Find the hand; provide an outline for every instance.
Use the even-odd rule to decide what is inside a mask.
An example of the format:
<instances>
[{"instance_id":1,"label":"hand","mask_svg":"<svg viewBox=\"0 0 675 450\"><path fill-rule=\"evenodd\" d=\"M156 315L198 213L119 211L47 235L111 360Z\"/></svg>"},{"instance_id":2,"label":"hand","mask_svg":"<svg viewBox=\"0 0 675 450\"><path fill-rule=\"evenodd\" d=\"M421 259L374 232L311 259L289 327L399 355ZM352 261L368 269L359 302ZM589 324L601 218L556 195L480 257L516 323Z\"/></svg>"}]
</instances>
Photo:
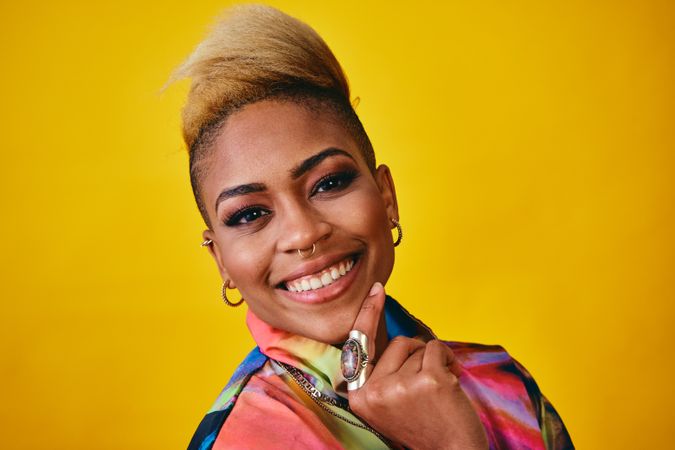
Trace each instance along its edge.
<instances>
[{"instance_id":1,"label":"hand","mask_svg":"<svg viewBox=\"0 0 675 450\"><path fill-rule=\"evenodd\" d=\"M487 436L475 410L459 383L461 369L450 349L438 340L425 343L418 340L404 337L395 337L380 356L375 354L376 335L385 300L384 288L376 282L364 302L352 328L367 334L368 340L368 356L377 362L374 368L369 364L366 369L370 372L367 380L361 388L349 392L349 401L351 409L371 426L391 440L412 449L457 449L468 450L488 448Z\"/></svg>"}]
</instances>

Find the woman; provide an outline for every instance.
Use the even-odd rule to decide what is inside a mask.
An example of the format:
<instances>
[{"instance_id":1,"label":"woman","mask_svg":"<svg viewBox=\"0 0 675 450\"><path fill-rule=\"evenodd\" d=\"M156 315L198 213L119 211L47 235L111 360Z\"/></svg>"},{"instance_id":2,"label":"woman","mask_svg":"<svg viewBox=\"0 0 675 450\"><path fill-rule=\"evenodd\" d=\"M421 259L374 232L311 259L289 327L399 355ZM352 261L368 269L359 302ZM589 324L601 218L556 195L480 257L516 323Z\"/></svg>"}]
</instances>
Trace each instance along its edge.
<instances>
[{"instance_id":1,"label":"woman","mask_svg":"<svg viewBox=\"0 0 675 450\"><path fill-rule=\"evenodd\" d=\"M431 331L383 291L394 264L394 248L402 239L395 189L388 167L376 164L372 146L350 102L349 86L337 61L321 38L308 26L270 7L246 6L233 9L179 69L175 78L192 77L192 85L183 114L185 140L189 149L191 182L197 203L208 229L202 235L222 275L222 299L230 306L248 303L247 324L258 347L245 359L195 433L189 448L199 449L250 448L456 448L467 449L508 448L552 449L573 448L562 421L524 368L500 347L438 341ZM226 289L238 288L243 300L232 300Z\"/></svg>"}]
</instances>

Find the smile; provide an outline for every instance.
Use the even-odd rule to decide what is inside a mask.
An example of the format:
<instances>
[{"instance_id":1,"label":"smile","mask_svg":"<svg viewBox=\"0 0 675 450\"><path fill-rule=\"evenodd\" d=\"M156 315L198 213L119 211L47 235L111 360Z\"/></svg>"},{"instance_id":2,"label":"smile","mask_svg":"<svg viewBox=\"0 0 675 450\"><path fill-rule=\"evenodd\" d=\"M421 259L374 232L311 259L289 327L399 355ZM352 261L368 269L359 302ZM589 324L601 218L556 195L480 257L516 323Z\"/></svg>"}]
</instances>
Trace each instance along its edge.
<instances>
[{"instance_id":1,"label":"smile","mask_svg":"<svg viewBox=\"0 0 675 450\"><path fill-rule=\"evenodd\" d=\"M350 257L313 274L305 276L286 282L284 285L287 290L293 292L299 292L310 291L320 289L333 283L348 273L352 268L354 264L354 259Z\"/></svg>"}]
</instances>

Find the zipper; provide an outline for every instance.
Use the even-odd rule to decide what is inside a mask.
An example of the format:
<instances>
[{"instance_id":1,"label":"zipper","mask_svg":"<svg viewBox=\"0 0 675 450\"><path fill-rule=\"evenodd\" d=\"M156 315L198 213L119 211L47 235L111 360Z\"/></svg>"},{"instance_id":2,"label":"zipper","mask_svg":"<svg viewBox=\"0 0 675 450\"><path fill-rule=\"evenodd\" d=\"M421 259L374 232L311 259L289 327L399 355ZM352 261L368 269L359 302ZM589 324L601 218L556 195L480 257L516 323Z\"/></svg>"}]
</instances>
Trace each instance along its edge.
<instances>
[{"instance_id":1,"label":"zipper","mask_svg":"<svg viewBox=\"0 0 675 450\"><path fill-rule=\"evenodd\" d=\"M302 371L288 364L276 360L272 360L283 369L294 381L318 406L331 415L340 419L349 424L368 431L373 434L385 444L390 449L394 448L388 439L371 427L354 413L346 400L339 401L322 393L305 377ZM361 422L356 422L337 413L328 407L326 403L346 411L355 417Z\"/></svg>"}]
</instances>

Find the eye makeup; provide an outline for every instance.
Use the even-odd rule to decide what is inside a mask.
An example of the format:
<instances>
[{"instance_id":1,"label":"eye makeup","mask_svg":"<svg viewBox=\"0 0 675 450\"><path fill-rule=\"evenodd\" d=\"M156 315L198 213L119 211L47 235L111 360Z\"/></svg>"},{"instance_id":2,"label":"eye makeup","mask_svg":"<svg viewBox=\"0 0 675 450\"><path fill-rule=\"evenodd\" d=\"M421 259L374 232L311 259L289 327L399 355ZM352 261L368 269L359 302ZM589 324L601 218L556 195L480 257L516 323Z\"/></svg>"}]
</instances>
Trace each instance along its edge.
<instances>
[{"instance_id":1,"label":"eye makeup","mask_svg":"<svg viewBox=\"0 0 675 450\"><path fill-rule=\"evenodd\" d=\"M353 169L348 169L346 170L332 172L324 176L316 183L314 185L311 192L311 196L312 196L324 193L334 192L338 192L348 187L360 174L359 172Z\"/></svg>"},{"instance_id":2,"label":"eye makeup","mask_svg":"<svg viewBox=\"0 0 675 450\"><path fill-rule=\"evenodd\" d=\"M249 224L266 216L272 213L268 209L260 205L246 205L239 208L232 213L227 215L224 221L226 226L233 227Z\"/></svg>"},{"instance_id":3,"label":"eye makeup","mask_svg":"<svg viewBox=\"0 0 675 450\"><path fill-rule=\"evenodd\" d=\"M348 188L361 174L349 161L344 161L345 158L333 157L325 160L316 167L310 170L307 178L311 180L311 174L321 174L315 182L306 184L308 191L307 198L329 198L340 193ZM226 214L222 223L228 227L244 227L255 224L263 224L267 217L273 213L271 209L259 203L247 203ZM262 191L256 189L249 192L238 192L239 195L256 194ZM270 193L267 187L261 192Z\"/></svg>"}]
</instances>

